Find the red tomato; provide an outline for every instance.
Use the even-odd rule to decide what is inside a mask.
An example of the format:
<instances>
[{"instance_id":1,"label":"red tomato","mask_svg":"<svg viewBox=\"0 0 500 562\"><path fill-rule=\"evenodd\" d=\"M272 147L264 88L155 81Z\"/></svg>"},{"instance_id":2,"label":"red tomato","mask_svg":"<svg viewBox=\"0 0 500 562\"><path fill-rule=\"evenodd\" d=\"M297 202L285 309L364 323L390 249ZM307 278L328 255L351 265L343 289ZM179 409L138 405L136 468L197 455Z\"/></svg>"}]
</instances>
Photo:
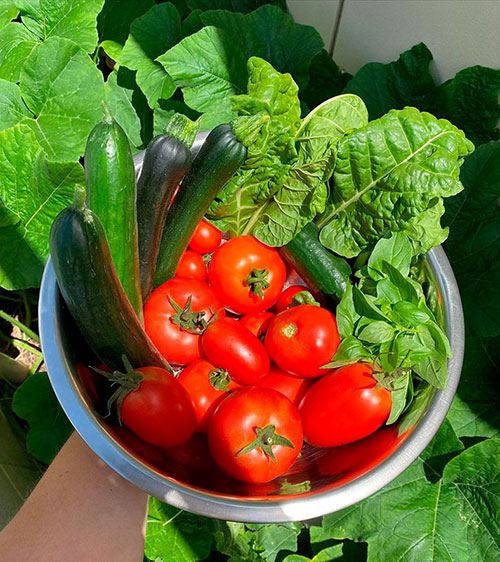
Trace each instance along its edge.
<instances>
[{"instance_id":1,"label":"red tomato","mask_svg":"<svg viewBox=\"0 0 500 562\"><path fill-rule=\"evenodd\" d=\"M234 478L247 482L268 482L284 473L294 462L301 450L303 437L300 416L295 406L282 394L272 389L253 386L236 390L221 402L210 421L208 435L210 450L215 461L220 467Z\"/></svg>"},{"instance_id":2,"label":"red tomato","mask_svg":"<svg viewBox=\"0 0 500 562\"><path fill-rule=\"evenodd\" d=\"M271 320L275 315L266 311L261 312L256 312L247 314L240 318L240 323L248 329L255 335L258 337L264 335Z\"/></svg>"},{"instance_id":3,"label":"red tomato","mask_svg":"<svg viewBox=\"0 0 500 562\"><path fill-rule=\"evenodd\" d=\"M209 361L214 365L229 372L234 381L242 385L253 384L269 372L270 366L269 356L260 340L239 322L232 318L219 318L211 323L202 336L202 342L203 350Z\"/></svg>"},{"instance_id":4,"label":"red tomato","mask_svg":"<svg viewBox=\"0 0 500 562\"><path fill-rule=\"evenodd\" d=\"M300 292L308 290L307 287L300 285L293 285L284 290L281 294L275 306L276 313L282 312L288 308L292 302L293 296Z\"/></svg>"},{"instance_id":5,"label":"red tomato","mask_svg":"<svg viewBox=\"0 0 500 562\"><path fill-rule=\"evenodd\" d=\"M334 447L356 441L370 435L385 423L391 410L391 395L387 389L380 387L375 388L376 382L372 375L373 366L361 363L343 367L327 374L319 380L306 392L299 409L303 421L304 437L311 445L321 447Z\"/></svg>"},{"instance_id":6,"label":"red tomato","mask_svg":"<svg viewBox=\"0 0 500 562\"><path fill-rule=\"evenodd\" d=\"M276 315L269 325L265 340L265 344L271 358L281 369L300 377L317 377L323 375L327 372L322 366L330 362L338 347L340 342L335 316L324 308L311 305L301 305L286 310Z\"/></svg>"},{"instance_id":7,"label":"red tomato","mask_svg":"<svg viewBox=\"0 0 500 562\"><path fill-rule=\"evenodd\" d=\"M203 432L207 432L209 419L220 401L226 396L229 391L240 386L236 382L231 380L229 373L217 368L206 360L202 359L193 362L181 372L177 379L182 386L186 389L192 401L196 416L196 431Z\"/></svg>"},{"instance_id":8,"label":"red tomato","mask_svg":"<svg viewBox=\"0 0 500 562\"><path fill-rule=\"evenodd\" d=\"M182 256L175 274L176 277L183 278L193 278L201 281L205 281L207 277L207 269L202 255L187 249Z\"/></svg>"},{"instance_id":9,"label":"red tomato","mask_svg":"<svg viewBox=\"0 0 500 562\"><path fill-rule=\"evenodd\" d=\"M298 406L302 398L312 383L311 378L300 378L285 372L278 367L273 365L269 373L258 381L256 385L260 387L273 388L284 395L297 406Z\"/></svg>"},{"instance_id":10,"label":"red tomato","mask_svg":"<svg viewBox=\"0 0 500 562\"><path fill-rule=\"evenodd\" d=\"M181 365L190 363L199 358L203 355L201 345L200 335L206 324L216 312L221 316L225 316L222 303L209 285L196 279L187 279L173 278L163 284L152 293L145 306L144 313L145 330L157 348L168 361L174 364ZM187 310L190 305L192 309L192 314L183 313L184 318L177 312L171 301L181 309Z\"/></svg>"},{"instance_id":11,"label":"red tomato","mask_svg":"<svg viewBox=\"0 0 500 562\"><path fill-rule=\"evenodd\" d=\"M167 447L179 445L189 439L194 432L196 421L194 410L189 396L180 383L167 371L158 367L141 367L133 372L142 374L142 379L136 389L129 392L123 399L120 409L122 423L147 443L161 447Z\"/></svg>"},{"instance_id":12,"label":"red tomato","mask_svg":"<svg viewBox=\"0 0 500 562\"><path fill-rule=\"evenodd\" d=\"M204 220L201 220L196 229L189 243L189 248L194 251L200 254L205 254L214 252L220 245L222 238L222 233L216 227Z\"/></svg>"},{"instance_id":13,"label":"red tomato","mask_svg":"<svg viewBox=\"0 0 500 562\"><path fill-rule=\"evenodd\" d=\"M235 312L241 314L265 310L274 305L279 296L286 278L286 268L277 250L264 245L252 236L240 236L230 240L219 248L214 254L210 263L208 275L209 281L220 296L225 305Z\"/></svg>"}]
</instances>

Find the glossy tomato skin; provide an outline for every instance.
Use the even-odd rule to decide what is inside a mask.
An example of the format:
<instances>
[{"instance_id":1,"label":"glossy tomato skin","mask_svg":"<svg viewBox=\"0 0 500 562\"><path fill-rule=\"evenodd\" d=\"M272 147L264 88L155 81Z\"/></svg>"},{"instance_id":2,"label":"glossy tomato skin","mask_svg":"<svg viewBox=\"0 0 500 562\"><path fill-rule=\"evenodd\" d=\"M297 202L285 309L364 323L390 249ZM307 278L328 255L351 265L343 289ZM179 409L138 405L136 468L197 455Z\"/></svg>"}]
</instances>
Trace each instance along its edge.
<instances>
[{"instance_id":1,"label":"glossy tomato skin","mask_svg":"<svg viewBox=\"0 0 500 562\"><path fill-rule=\"evenodd\" d=\"M265 348L261 341L238 321L232 318L222 317L211 323L202 336L202 342L203 350L207 358L213 365L228 371L234 381L242 385L253 384L268 373L270 368L270 360Z\"/></svg>"},{"instance_id":2,"label":"glossy tomato skin","mask_svg":"<svg viewBox=\"0 0 500 562\"><path fill-rule=\"evenodd\" d=\"M238 480L261 483L268 482L286 472L296 459L301 450L303 439L301 419L296 407L282 394L272 389L249 386L237 390L222 401L210 420L208 435L210 451L216 463L226 472ZM289 440L293 446L273 445L271 449L275 457L275 461L259 447L253 449L238 456L241 451L256 439L256 428L264 428L271 425L275 427L276 434Z\"/></svg>"},{"instance_id":3,"label":"glossy tomato skin","mask_svg":"<svg viewBox=\"0 0 500 562\"><path fill-rule=\"evenodd\" d=\"M192 297L192 310L197 312L205 311L204 318L208 322L216 311L219 316L225 316L222 303L213 290L207 283L194 279L172 278L153 291L144 308L144 314L145 330L162 355L171 363L177 365L184 365L194 361L202 356L201 336L183 329L172 321L172 317L176 312L169 299L172 299L179 307L184 308L189 298Z\"/></svg>"},{"instance_id":4,"label":"glossy tomato skin","mask_svg":"<svg viewBox=\"0 0 500 562\"><path fill-rule=\"evenodd\" d=\"M264 335L272 318L274 317L274 314L266 311L256 312L250 313L245 315L240 318L240 323L252 332L255 336L260 337Z\"/></svg>"},{"instance_id":5,"label":"glossy tomato skin","mask_svg":"<svg viewBox=\"0 0 500 562\"><path fill-rule=\"evenodd\" d=\"M222 388L216 389L210 380L210 374L217 368L205 359L200 359L192 363L181 372L177 379L180 384L185 388L191 399L196 415L196 431L201 432L206 432L208 428L208 423L219 402L224 399L228 392L240 386L239 384L232 380L225 385L226 391Z\"/></svg>"},{"instance_id":6,"label":"glossy tomato skin","mask_svg":"<svg viewBox=\"0 0 500 562\"><path fill-rule=\"evenodd\" d=\"M183 254L179 263L175 276L181 278L190 278L197 279L204 282L207 278L207 269L202 255L193 251L187 250Z\"/></svg>"},{"instance_id":7,"label":"glossy tomato skin","mask_svg":"<svg viewBox=\"0 0 500 562\"><path fill-rule=\"evenodd\" d=\"M275 306L276 313L282 312L288 308L292 302L293 297L298 293L304 291L308 291L307 287L300 285L292 285L286 289L281 293L279 298Z\"/></svg>"},{"instance_id":8,"label":"glossy tomato skin","mask_svg":"<svg viewBox=\"0 0 500 562\"><path fill-rule=\"evenodd\" d=\"M226 306L238 314L243 314L266 310L275 304L282 290L286 277L286 267L277 250L264 245L252 236L240 236L230 240L219 248L214 254L210 263L208 275L209 282L215 289ZM262 288L262 295L252 293L252 287L248 285L253 270L268 270L264 280L270 285Z\"/></svg>"},{"instance_id":9,"label":"glossy tomato skin","mask_svg":"<svg viewBox=\"0 0 500 562\"><path fill-rule=\"evenodd\" d=\"M300 378L294 375L287 373L273 364L269 373L258 381L256 385L260 387L271 388L285 395L297 407L308 389L313 383L312 379L308 378Z\"/></svg>"},{"instance_id":10,"label":"glossy tomato skin","mask_svg":"<svg viewBox=\"0 0 500 562\"><path fill-rule=\"evenodd\" d=\"M143 378L138 388L128 393L122 401L120 412L122 423L147 443L160 447L171 447L186 442L192 435L195 429L196 419L190 397L180 383L169 373L165 370L157 367L143 367L135 370L142 374Z\"/></svg>"},{"instance_id":11,"label":"glossy tomato skin","mask_svg":"<svg viewBox=\"0 0 500 562\"><path fill-rule=\"evenodd\" d=\"M299 410L303 421L304 437L309 444L319 447L335 447L356 441L364 438L371 434L384 424L388 418L391 408L391 397L389 391L381 387L375 388L376 382L372 375L373 365L358 363L340 368L327 374L316 382L306 393L300 405Z\"/></svg>"},{"instance_id":12,"label":"glossy tomato skin","mask_svg":"<svg viewBox=\"0 0 500 562\"><path fill-rule=\"evenodd\" d=\"M204 220L201 220L194 232L188 246L192 250L200 254L212 253L220 246L222 238L222 233L216 227Z\"/></svg>"},{"instance_id":13,"label":"glossy tomato skin","mask_svg":"<svg viewBox=\"0 0 500 562\"><path fill-rule=\"evenodd\" d=\"M338 347L340 342L335 316L324 308L311 305L301 305L286 310L276 315L269 325L265 340L265 344L271 358L280 368L287 372L300 377L318 377L324 375L327 371L321 367L330 362Z\"/></svg>"}]
</instances>

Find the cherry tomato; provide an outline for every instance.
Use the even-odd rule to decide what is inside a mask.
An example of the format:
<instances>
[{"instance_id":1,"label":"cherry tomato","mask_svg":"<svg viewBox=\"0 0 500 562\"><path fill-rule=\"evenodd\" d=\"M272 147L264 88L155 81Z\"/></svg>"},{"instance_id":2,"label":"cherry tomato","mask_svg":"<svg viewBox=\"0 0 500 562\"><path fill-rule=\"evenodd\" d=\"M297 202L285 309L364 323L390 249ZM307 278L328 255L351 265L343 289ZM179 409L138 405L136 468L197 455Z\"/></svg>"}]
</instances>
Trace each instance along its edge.
<instances>
[{"instance_id":1,"label":"cherry tomato","mask_svg":"<svg viewBox=\"0 0 500 562\"><path fill-rule=\"evenodd\" d=\"M220 467L234 478L247 482L268 482L284 473L293 463L300 452L303 437L300 417L296 407L282 394L272 389L251 386L239 389L233 392L221 402L210 420L208 435L210 450L215 461Z\"/></svg>"},{"instance_id":2,"label":"cherry tomato","mask_svg":"<svg viewBox=\"0 0 500 562\"><path fill-rule=\"evenodd\" d=\"M204 220L201 220L196 229L189 243L189 248L197 253L202 254L212 253L220 246L222 238L222 233L216 227Z\"/></svg>"},{"instance_id":3,"label":"cherry tomato","mask_svg":"<svg viewBox=\"0 0 500 562\"><path fill-rule=\"evenodd\" d=\"M300 378L285 372L278 367L273 365L269 373L258 381L256 385L260 387L273 388L284 395L297 406L312 383L311 378Z\"/></svg>"},{"instance_id":4,"label":"cherry tomato","mask_svg":"<svg viewBox=\"0 0 500 562\"><path fill-rule=\"evenodd\" d=\"M275 315L266 311L261 312L256 312L247 314L240 318L240 323L250 330L252 333L258 337L264 335L271 320Z\"/></svg>"},{"instance_id":5,"label":"cherry tomato","mask_svg":"<svg viewBox=\"0 0 500 562\"><path fill-rule=\"evenodd\" d=\"M377 383L372 374L374 368L369 364L359 363L343 367L327 374L316 382L306 393L299 408L303 422L304 436L307 442L314 446L321 447L334 447L353 442L368 436L384 424L388 417L391 409L391 396L389 391L382 387L376 387Z\"/></svg>"},{"instance_id":6,"label":"cherry tomato","mask_svg":"<svg viewBox=\"0 0 500 562\"><path fill-rule=\"evenodd\" d=\"M209 267L208 278L210 283L215 289L226 306L235 312L241 314L265 310L274 305L279 296L286 278L286 268L277 250L264 245L252 236L240 236L230 240L219 248L212 257Z\"/></svg>"},{"instance_id":7,"label":"cherry tomato","mask_svg":"<svg viewBox=\"0 0 500 562\"><path fill-rule=\"evenodd\" d=\"M275 306L276 313L282 312L288 308L292 301L294 295L300 292L309 290L305 286L301 285L293 285L284 290L281 294Z\"/></svg>"},{"instance_id":8,"label":"cherry tomato","mask_svg":"<svg viewBox=\"0 0 500 562\"><path fill-rule=\"evenodd\" d=\"M181 372L177 379L182 386L186 389L192 401L196 416L196 431L203 432L207 432L209 419L220 401L226 396L229 391L240 386L234 381L232 381L228 372L217 368L206 360L201 359L192 363Z\"/></svg>"},{"instance_id":9,"label":"cherry tomato","mask_svg":"<svg viewBox=\"0 0 500 562\"><path fill-rule=\"evenodd\" d=\"M336 321L334 315L324 308L311 305L300 305L281 312L270 322L265 339L265 344L271 358L281 369L300 377L316 377L324 375L327 371L321 367L330 362L338 347L340 342Z\"/></svg>"},{"instance_id":10,"label":"cherry tomato","mask_svg":"<svg viewBox=\"0 0 500 562\"><path fill-rule=\"evenodd\" d=\"M196 279L188 279L172 278L153 291L145 306L144 311L145 330L162 355L170 362L177 365L189 364L203 355L201 346L200 335L208 322L216 311L219 316L224 316L223 304L209 285ZM179 309L175 310L173 302Z\"/></svg>"},{"instance_id":11,"label":"cherry tomato","mask_svg":"<svg viewBox=\"0 0 500 562\"><path fill-rule=\"evenodd\" d=\"M175 277L184 278L193 278L201 281L205 281L207 277L207 269L202 255L187 249L182 256L175 274Z\"/></svg>"},{"instance_id":12,"label":"cherry tomato","mask_svg":"<svg viewBox=\"0 0 500 562\"><path fill-rule=\"evenodd\" d=\"M233 380L242 385L252 384L268 373L270 368L269 357L264 346L259 339L235 319L222 317L216 320L209 325L202 337L202 344L205 355L212 364L229 372Z\"/></svg>"},{"instance_id":13,"label":"cherry tomato","mask_svg":"<svg viewBox=\"0 0 500 562\"><path fill-rule=\"evenodd\" d=\"M161 447L169 447L179 445L189 439L194 432L196 421L195 413L189 396L180 383L167 371L158 367L142 367L135 370L134 374L142 375L139 386L126 394L121 403L120 410L121 422L143 440L149 444Z\"/></svg>"}]
</instances>

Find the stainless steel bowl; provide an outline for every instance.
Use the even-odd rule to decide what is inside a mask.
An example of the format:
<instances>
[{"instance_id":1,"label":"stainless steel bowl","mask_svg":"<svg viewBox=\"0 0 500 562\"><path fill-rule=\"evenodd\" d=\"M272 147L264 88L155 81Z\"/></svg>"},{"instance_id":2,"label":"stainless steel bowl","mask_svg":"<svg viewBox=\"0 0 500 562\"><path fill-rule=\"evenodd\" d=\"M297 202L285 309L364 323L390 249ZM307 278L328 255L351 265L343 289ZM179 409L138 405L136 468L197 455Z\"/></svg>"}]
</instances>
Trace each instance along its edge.
<instances>
[{"instance_id":1,"label":"stainless steel bowl","mask_svg":"<svg viewBox=\"0 0 500 562\"><path fill-rule=\"evenodd\" d=\"M453 354L448 365L449 376L446 390L435 392L430 408L406 439L400 440L386 432L376 447L355 446L333 459L334 471L324 470L326 452L306 449L292 471L271 484L253 485L239 483L225 476L215 467L193 468L172 460L159 451L145 446L101 415L94 390L77 365L88 360L88 351L63 302L51 262L47 263L43 277L39 305L39 317L42 345L49 378L60 403L74 427L96 454L118 473L150 494L176 507L206 516L235 521L273 523L314 518L349 506L370 496L401 474L420 454L436 433L444 419L454 397L461 373L464 345L464 323L460 297L454 274L442 248L438 246L428 254L427 262L442 302L443 315ZM341 461L335 471L336 458ZM350 464L342 461L349 458Z\"/></svg>"}]
</instances>

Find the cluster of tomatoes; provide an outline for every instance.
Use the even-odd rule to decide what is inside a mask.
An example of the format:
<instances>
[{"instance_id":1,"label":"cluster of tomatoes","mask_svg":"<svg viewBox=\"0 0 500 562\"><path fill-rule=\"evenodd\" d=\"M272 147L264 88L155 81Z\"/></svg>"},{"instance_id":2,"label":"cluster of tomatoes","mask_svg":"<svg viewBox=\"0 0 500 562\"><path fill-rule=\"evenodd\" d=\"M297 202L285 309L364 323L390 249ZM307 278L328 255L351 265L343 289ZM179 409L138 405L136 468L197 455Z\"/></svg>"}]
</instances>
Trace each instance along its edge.
<instances>
[{"instance_id":1,"label":"cluster of tomatoes","mask_svg":"<svg viewBox=\"0 0 500 562\"><path fill-rule=\"evenodd\" d=\"M121 420L147 443L162 447L175 447L187 442L195 432L207 432L210 454L220 468L234 478L248 482L268 482L287 471L298 457L304 439L312 446L332 447L363 438L386 421L391 398L376 390L371 366L359 364L332 371L324 368L334 355L340 342L335 315L315 302L304 285L292 285L285 289L287 269L278 252L250 236L241 236L222 243L221 233L203 220L196 231L174 277L153 291L144 308L145 329L160 352L179 371L176 377L154 367L138 369L142 378L140 386L127 394L121 404ZM379 417L363 411L363 398L347 390L371 389L371 398L385 403L378 409ZM313 304L301 304L298 295L307 295Z\"/></svg>"}]
</instances>

